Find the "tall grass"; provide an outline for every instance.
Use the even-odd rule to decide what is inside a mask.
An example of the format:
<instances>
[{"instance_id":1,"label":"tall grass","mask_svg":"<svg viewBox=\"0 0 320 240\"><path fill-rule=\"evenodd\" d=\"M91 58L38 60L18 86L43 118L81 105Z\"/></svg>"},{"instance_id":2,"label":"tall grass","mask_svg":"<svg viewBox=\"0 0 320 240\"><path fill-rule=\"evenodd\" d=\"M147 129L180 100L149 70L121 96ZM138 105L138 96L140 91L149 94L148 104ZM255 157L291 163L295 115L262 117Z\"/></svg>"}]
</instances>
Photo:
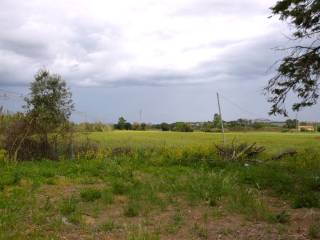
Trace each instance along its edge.
<instances>
[{"instance_id":1,"label":"tall grass","mask_svg":"<svg viewBox=\"0 0 320 240\"><path fill-rule=\"evenodd\" d=\"M320 208L320 168L319 149L311 146L319 146L313 135L296 135L294 140L291 135L269 134L262 136L251 133L240 135L244 139L249 138L253 141L265 138L258 144L267 143L267 152L259 157L258 162L230 162L220 159L210 141L217 136L194 133L188 138L186 134L167 135L159 134L159 141L154 140L154 133L142 133L136 136L137 142L131 146L125 145L125 150L112 151L115 147L119 148L125 139L132 137L130 133L112 133L110 141L115 141L109 146L102 145L98 154L90 153L86 156L79 156L72 160L67 159L54 162L45 160L19 163L0 162L0 239L12 239L31 238L46 239L46 232L51 231L53 235L66 231L70 225L82 228L84 215L99 215L99 211L110 211L117 208L122 221L131 221L135 218L146 218L150 215L169 210L173 206L179 209L201 206L214 210L219 209L228 213L241 215L251 221L286 222L288 217L284 214L280 215L269 208L265 198L271 196L289 201L293 208ZM285 147L287 142L297 144L298 155L271 161L275 148L268 150L268 144L271 145L271 137L275 138L275 145L282 142ZM126 229L128 239L159 239L159 234L145 229ZM176 233L184 223L184 215L179 211L172 219L172 228L165 228L168 233ZM104 219L99 228L106 232L112 232L115 227L112 220ZM203 238L207 237L207 231L201 224L193 227L197 236ZM317 233L317 224L309 230L314 237ZM303 150L300 145L309 142L310 149ZM168 141L157 146L162 138ZM98 227L90 230L96 232ZM87 227L81 231L89 231ZM146 146L142 147L143 140ZM204 145L194 142L199 141ZM182 143L178 146L180 139Z\"/></svg>"}]
</instances>

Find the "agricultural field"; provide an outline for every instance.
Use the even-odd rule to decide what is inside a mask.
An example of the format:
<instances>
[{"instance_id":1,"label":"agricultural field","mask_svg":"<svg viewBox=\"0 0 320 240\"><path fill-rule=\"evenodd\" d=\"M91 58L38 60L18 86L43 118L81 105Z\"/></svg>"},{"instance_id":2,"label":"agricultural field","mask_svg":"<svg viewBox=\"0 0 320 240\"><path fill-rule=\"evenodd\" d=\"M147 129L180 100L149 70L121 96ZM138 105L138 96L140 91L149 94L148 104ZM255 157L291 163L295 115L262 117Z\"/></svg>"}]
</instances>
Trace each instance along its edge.
<instances>
[{"instance_id":1,"label":"agricultural field","mask_svg":"<svg viewBox=\"0 0 320 240\"><path fill-rule=\"evenodd\" d=\"M265 151L253 157L231 159L220 157L214 144L221 144L221 135L216 133L184 133L145 131L111 131L95 133L81 134L77 136L79 142L87 142L91 147L85 154L74 156L74 159L31 161L12 163L0 159L0 239L205 239L316 239L320 237L320 134L302 133L273 133L255 132L226 134L227 146L236 145L240 143L256 144L265 147Z\"/></svg>"}]
</instances>

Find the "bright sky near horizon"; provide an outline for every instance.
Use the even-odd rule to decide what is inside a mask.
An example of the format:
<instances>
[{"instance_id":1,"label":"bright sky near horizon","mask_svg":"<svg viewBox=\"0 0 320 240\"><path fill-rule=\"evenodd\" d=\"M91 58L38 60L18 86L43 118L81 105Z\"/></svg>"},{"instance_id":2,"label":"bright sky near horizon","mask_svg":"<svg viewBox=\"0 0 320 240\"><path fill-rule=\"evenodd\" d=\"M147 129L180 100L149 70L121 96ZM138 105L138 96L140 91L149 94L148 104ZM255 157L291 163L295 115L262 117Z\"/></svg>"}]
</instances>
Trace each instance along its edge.
<instances>
[{"instance_id":1,"label":"bright sky near horizon","mask_svg":"<svg viewBox=\"0 0 320 240\"><path fill-rule=\"evenodd\" d=\"M25 93L38 68L47 67L51 72L60 74L72 89L76 108L90 116L92 121L97 120L114 122L121 114L130 121L139 120L139 110L143 111L143 120L147 122L178 121L202 121L209 120L217 110L215 93L219 91L225 98L222 102L225 119L248 118L268 118L269 105L261 91L273 73L272 64L280 58L283 52L278 52L273 49L293 44L286 36L290 35L289 27L279 21L277 17L267 18L271 15L270 8L276 0L135 0L102 1L98 0L54 0L0 0L0 88ZM313 120L320 120L320 110L319 105L299 113L300 119ZM20 104L6 101L0 99L0 104L17 110Z\"/></svg>"}]
</instances>

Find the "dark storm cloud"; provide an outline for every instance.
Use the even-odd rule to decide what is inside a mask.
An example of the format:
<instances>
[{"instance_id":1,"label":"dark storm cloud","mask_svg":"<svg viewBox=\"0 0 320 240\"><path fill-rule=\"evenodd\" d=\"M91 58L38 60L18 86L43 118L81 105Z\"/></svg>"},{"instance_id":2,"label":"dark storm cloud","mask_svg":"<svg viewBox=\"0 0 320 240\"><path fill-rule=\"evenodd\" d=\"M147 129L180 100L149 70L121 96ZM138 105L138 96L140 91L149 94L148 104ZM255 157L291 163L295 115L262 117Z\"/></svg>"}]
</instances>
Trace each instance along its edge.
<instances>
[{"instance_id":1,"label":"dark storm cloud","mask_svg":"<svg viewBox=\"0 0 320 240\"><path fill-rule=\"evenodd\" d=\"M45 67L52 72L60 74L72 88L77 108L94 115L103 115L102 120L115 121L119 115L127 114L129 120L136 121L138 109L144 109L145 121L209 120L216 111L215 92L219 91L221 95L230 96L240 105L258 114L254 116L244 115L232 106L225 106L225 119L265 117L269 107L264 96L261 95L261 90L275 70L269 67L286 53L274 51L274 47L284 47L291 43L282 35L288 31L276 18L269 19L270 7L277 1L263 0L183 0L179 1L165 0L119 0L115 1L85 0L27 0L0 0L0 88L18 88L17 92L25 92L34 75L40 68ZM307 116L316 116L314 112Z\"/></svg>"},{"instance_id":2,"label":"dark storm cloud","mask_svg":"<svg viewBox=\"0 0 320 240\"><path fill-rule=\"evenodd\" d=\"M10 51L18 55L26 56L27 57L41 60L46 58L49 57L47 46L45 45L46 44L29 41L25 41L20 39L16 39L14 38L10 39L2 38L0 41L0 49L4 49L8 51Z\"/></svg>"}]
</instances>

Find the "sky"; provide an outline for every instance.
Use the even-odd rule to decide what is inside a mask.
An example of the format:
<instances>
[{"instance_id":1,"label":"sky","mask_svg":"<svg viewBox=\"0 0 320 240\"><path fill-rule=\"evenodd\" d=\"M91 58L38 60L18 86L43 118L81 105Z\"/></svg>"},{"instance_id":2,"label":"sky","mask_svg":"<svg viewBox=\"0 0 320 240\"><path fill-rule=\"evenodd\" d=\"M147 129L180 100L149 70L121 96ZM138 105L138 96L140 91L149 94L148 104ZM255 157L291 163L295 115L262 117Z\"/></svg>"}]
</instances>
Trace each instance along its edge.
<instances>
[{"instance_id":1,"label":"sky","mask_svg":"<svg viewBox=\"0 0 320 240\"><path fill-rule=\"evenodd\" d=\"M276 17L268 18L271 14L270 7L275 4L275 0L121 0L114 1L104 0L0 0L0 89L27 95L29 85L37 71L42 68L61 75L72 91L76 109L72 118L76 121L91 121L114 122L122 115L129 121L160 122L189 121L207 121L213 118L214 113L218 112L216 92L221 95L222 117L227 120L242 118L266 118L283 121L282 117L267 116L270 106L262 93L263 88L274 74L273 64L285 54L274 49L294 44L288 38L291 29ZM298 114L300 120L320 120L320 105L304 110ZM23 103L18 99L0 99L0 104L11 110L18 110ZM289 111L290 117L295 118L296 114Z\"/></svg>"}]
</instances>

